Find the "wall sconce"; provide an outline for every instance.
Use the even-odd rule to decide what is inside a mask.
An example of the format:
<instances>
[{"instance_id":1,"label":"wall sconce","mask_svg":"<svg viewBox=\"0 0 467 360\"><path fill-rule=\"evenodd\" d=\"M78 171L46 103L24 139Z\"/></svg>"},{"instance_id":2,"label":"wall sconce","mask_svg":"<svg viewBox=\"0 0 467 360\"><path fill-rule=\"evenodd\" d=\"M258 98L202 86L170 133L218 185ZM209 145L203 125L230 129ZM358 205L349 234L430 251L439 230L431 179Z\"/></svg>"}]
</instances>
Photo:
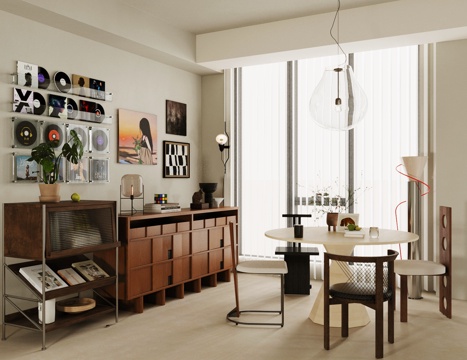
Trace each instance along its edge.
<instances>
[{"instance_id":1,"label":"wall sconce","mask_svg":"<svg viewBox=\"0 0 467 360\"><path fill-rule=\"evenodd\" d=\"M358 83L355 77L351 66L347 64L347 55L341 47L339 43L339 20L340 0L338 0L338 7L330 31L330 35L335 42L338 48L345 56L344 63L330 69L326 69L321 80L312 95L309 104L309 108L312 118L322 127L334 130L349 130L353 128L364 118L367 108L367 98L365 93ZM334 37L332 32L336 21L337 18L337 39Z\"/></svg>"},{"instance_id":2,"label":"wall sconce","mask_svg":"<svg viewBox=\"0 0 467 360\"><path fill-rule=\"evenodd\" d=\"M137 212L133 204L135 199L142 200L143 205L142 212L144 207L144 188L142 176L137 174L125 174L121 179L121 184L120 188L121 192L120 201L120 213L122 213L122 202L129 199L131 203L131 207L129 211L131 215Z\"/></svg>"},{"instance_id":3,"label":"wall sconce","mask_svg":"<svg viewBox=\"0 0 467 360\"><path fill-rule=\"evenodd\" d=\"M229 138L226 132L224 134L220 134L216 136L216 142L217 142L219 146L219 150L221 151L221 161L223 162L224 168L224 175L226 172L226 165L229 159L229 151L230 147L228 144ZM225 152L223 151L226 150Z\"/></svg>"}]
</instances>

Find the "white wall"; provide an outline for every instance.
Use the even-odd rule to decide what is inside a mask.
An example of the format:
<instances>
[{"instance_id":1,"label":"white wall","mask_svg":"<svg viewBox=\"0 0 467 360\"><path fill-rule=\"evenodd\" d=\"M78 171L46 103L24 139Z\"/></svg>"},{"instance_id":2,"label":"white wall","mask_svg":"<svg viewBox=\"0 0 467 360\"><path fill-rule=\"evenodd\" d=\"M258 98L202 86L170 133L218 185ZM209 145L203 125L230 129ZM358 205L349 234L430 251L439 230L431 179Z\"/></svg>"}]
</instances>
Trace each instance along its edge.
<instances>
[{"instance_id":1,"label":"white wall","mask_svg":"<svg viewBox=\"0 0 467 360\"><path fill-rule=\"evenodd\" d=\"M31 201L37 200L38 188L36 184L15 184L11 182L11 161L12 145L11 117L18 114L11 112L12 92L13 86L8 75L16 71L16 61L19 60L41 65L46 68L51 75L58 70L71 74L80 74L105 80L107 90L113 92L113 101L103 103L106 113L113 115L113 122L110 126L111 144L110 184L92 184L78 185L66 184L62 185L62 198L67 200L72 192L79 192L84 199L119 199L119 188L121 176L127 173L140 173L144 180L146 202L150 202L154 193L169 193L169 200L179 202L184 206L188 206L201 178L200 146L201 126L201 77L197 75L165 65L43 25L0 11L0 72L1 76L0 89L2 129L0 140L0 157L2 165L0 180L2 191L2 202ZM157 138L158 164L154 166L121 165L117 163L118 124L117 113L118 108L140 111L157 115ZM191 179L162 179L162 143L163 139L191 143ZM167 99L187 104L187 136L169 135L165 133L165 103ZM48 120L52 119L45 116L25 116L26 118ZM93 123L75 122L82 124L93 125Z\"/></svg>"},{"instance_id":2,"label":"white wall","mask_svg":"<svg viewBox=\"0 0 467 360\"><path fill-rule=\"evenodd\" d=\"M467 168L463 160L467 151L467 143L465 139L467 132L467 118L464 106L467 99L467 69L462 63L467 57L467 40L438 43L436 47L436 92L434 157L435 161L435 181L436 185L434 193L437 205L452 206L453 218L452 222L453 228L453 298L467 300L467 269L465 265L467 260Z\"/></svg>"},{"instance_id":3,"label":"white wall","mask_svg":"<svg viewBox=\"0 0 467 360\"><path fill-rule=\"evenodd\" d=\"M184 207L188 207L193 193L199 189L198 184L202 179L201 144L201 76L197 75L135 55L44 25L0 11L0 162L1 166L0 179L0 203L15 202L37 201L39 193L38 185L33 183L12 183L12 152L30 154L28 150L12 149L12 116L13 87L10 74L16 72L16 60L28 62L42 66L52 75L57 70L63 71L70 75L74 73L105 80L107 90L113 92L113 101L102 103L106 113L113 116L113 122L110 126L110 184L63 184L61 188L62 199L67 201L73 192L78 192L82 199L119 200L121 176L128 173L137 173L142 175L145 186L145 202L152 202L153 193L167 193L170 201L179 202ZM117 112L119 108L141 111L157 115L157 140L158 164L154 166L118 164L117 144L118 140L118 125ZM162 140L185 142L191 143L191 177L187 179L163 179L162 174ZM187 104L187 136L166 135L165 130L165 103L167 99ZM44 116L25 115L24 118L47 120L52 119ZM0 228L3 228L3 205L0 210ZM74 123L94 125L90 123L69 121ZM3 252L3 240L0 252ZM41 91L45 95L49 92Z\"/></svg>"}]
</instances>

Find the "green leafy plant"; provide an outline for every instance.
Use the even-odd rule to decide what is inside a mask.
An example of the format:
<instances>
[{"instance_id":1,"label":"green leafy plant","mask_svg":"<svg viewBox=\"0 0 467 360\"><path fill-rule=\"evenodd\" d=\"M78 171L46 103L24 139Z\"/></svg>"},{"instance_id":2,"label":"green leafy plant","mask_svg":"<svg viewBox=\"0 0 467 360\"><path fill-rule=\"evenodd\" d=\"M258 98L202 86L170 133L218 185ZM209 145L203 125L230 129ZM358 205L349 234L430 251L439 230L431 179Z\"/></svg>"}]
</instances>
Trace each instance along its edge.
<instances>
[{"instance_id":1,"label":"green leafy plant","mask_svg":"<svg viewBox=\"0 0 467 360\"><path fill-rule=\"evenodd\" d=\"M60 153L56 154L56 148L59 140L41 143L31 150L31 156L27 161L34 161L40 165L42 174L41 179L45 184L54 184L58 179L62 157L74 164L78 164L82 157L84 152L83 145L75 130L70 130L70 139L63 145Z\"/></svg>"}]
</instances>

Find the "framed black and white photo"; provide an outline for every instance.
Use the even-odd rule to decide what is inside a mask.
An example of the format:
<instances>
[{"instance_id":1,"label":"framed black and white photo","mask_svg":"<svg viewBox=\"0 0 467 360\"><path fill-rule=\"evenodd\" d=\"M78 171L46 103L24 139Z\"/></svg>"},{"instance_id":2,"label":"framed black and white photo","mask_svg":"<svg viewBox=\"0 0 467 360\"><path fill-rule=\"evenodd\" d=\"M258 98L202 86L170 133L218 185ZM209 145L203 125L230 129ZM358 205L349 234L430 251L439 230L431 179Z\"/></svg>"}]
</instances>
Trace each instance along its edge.
<instances>
[{"instance_id":1,"label":"framed black and white photo","mask_svg":"<svg viewBox=\"0 0 467 360\"><path fill-rule=\"evenodd\" d=\"M163 141L163 160L163 178L190 178L190 143L185 143L169 141Z\"/></svg>"}]
</instances>

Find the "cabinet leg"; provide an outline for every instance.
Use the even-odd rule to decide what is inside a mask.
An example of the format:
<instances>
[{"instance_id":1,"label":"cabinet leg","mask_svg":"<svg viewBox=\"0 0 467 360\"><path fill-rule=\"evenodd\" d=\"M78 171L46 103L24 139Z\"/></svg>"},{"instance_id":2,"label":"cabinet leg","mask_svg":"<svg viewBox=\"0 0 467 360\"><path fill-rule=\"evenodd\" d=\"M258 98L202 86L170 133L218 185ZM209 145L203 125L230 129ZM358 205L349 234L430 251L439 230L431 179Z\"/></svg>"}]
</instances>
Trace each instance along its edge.
<instances>
[{"instance_id":1,"label":"cabinet leg","mask_svg":"<svg viewBox=\"0 0 467 360\"><path fill-rule=\"evenodd\" d=\"M134 312L139 313L143 313L144 309L144 297L139 297L133 300L133 302Z\"/></svg>"}]
</instances>

